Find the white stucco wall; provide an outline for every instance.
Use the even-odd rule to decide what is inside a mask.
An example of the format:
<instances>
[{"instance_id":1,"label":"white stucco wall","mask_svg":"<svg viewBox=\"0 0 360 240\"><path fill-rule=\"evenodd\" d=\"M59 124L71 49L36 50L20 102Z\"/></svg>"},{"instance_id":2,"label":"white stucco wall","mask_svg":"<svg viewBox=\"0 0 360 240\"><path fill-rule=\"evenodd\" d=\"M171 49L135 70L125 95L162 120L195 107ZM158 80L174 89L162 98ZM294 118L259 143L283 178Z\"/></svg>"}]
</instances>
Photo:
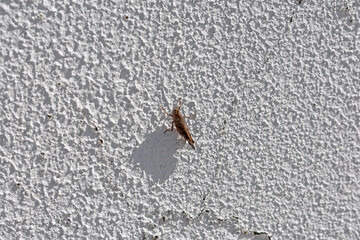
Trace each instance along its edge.
<instances>
[{"instance_id":1,"label":"white stucco wall","mask_svg":"<svg viewBox=\"0 0 360 240\"><path fill-rule=\"evenodd\" d=\"M359 1L218 1L30 1L7 1L0 3L0 225L0 239L69 239L74 238L103 239L291 239L360 239L359 135L360 85ZM195 151L175 132L162 133L170 126L170 119L160 110L160 104L169 111L176 106L179 97L183 98L182 114L197 113L197 118L186 120L197 146Z\"/></svg>"}]
</instances>

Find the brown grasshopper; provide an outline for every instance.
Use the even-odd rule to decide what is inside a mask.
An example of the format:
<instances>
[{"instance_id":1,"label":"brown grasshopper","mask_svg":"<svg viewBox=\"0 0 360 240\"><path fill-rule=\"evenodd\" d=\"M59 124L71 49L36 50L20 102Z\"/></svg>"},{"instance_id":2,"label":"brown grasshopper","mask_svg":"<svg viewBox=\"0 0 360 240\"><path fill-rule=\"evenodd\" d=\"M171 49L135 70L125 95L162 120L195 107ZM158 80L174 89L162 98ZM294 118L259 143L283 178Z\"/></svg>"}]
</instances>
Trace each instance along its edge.
<instances>
[{"instance_id":1,"label":"brown grasshopper","mask_svg":"<svg viewBox=\"0 0 360 240\"><path fill-rule=\"evenodd\" d=\"M187 117L180 114L181 103L181 99L180 97L178 106L172 111L172 114L169 114L162 106L161 108L168 116L172 117L172 124L171 129L166 129L164 133L165 133L168 131L173 131L173 128L174 124L175 124L177 132L189 143L191 147L195 150L194 141L192 137L185 121L184 118L191 118L197 115L195 114Z\"/></svg>"}]
</instances>

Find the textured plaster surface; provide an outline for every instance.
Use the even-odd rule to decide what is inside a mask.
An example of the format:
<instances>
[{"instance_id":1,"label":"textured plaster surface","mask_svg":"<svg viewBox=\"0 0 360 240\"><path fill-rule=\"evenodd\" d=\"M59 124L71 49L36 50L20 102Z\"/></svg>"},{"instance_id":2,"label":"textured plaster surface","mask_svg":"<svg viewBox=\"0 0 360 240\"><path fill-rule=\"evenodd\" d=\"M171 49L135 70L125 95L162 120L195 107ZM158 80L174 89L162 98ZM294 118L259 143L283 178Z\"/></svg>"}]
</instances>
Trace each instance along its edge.
<instances>
[{"instance_id":1,"label":"textured plaster surface","mask_svg":"<svg viewBox=\"0 0 360 240\"><path fill-rule=\"evenodd\" d=\"M0 6L0 233L1 239L65 239L78 238L101 239L319 239L360 239L360 234L360 136L359 116L360 106L360 64L359 2L355 0L341 1L130 1L1 1ZM186 120L197 146L195 151L175 132L162 133L172 123L159 107L163 106L169 111L175 107L179 97L183 97L182 114L197 113L197 118Z\"/></svg>"}]
</instances>

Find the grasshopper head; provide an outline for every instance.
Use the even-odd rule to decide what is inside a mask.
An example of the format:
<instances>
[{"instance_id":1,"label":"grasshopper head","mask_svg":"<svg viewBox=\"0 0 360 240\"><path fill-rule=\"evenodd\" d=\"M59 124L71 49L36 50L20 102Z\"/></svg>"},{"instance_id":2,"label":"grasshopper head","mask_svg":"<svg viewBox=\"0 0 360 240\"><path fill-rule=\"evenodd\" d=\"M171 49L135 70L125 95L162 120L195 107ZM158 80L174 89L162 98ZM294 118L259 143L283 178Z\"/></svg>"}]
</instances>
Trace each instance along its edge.
<instances>
[{"instance_id":1,"label":"grasshopper head","mask_svg":"<svg viewBox=\"0 0 360 240\"><path fill-rule=\"evenodd\" d=\"M176 107L172 112L172 115L175 116L179 115L180 112L179 111Z\"/></svg>"}]
</instances>

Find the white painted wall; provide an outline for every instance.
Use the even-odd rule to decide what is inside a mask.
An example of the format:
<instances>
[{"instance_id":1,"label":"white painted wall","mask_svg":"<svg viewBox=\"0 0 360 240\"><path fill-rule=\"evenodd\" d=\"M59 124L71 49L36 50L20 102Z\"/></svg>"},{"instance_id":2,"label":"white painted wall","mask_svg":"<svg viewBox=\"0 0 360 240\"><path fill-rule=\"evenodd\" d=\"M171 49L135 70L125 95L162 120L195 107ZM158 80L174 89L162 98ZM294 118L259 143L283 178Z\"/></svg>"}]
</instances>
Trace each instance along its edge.
<instances>
[{"instance_id":1,"label":"white painted wall","mask_svg":"<svg viewBox=\"0 0 360 240\"><path fill-rule=\"evenodd\" d=\"M0 4L0 219L0 235L2 239L64 239L77 238L100 239L352 239L360 239L359 136L360 84L359 1L339 1L220 1L100 1L5 1ZM179 97L183 98L182 114L197 113L197 118L186 120L197 146L195 151L175 132L162 133L170 126L170 119L160 110L160 104L170 111L175 107Z\"/></svg>"}]
</instances>

